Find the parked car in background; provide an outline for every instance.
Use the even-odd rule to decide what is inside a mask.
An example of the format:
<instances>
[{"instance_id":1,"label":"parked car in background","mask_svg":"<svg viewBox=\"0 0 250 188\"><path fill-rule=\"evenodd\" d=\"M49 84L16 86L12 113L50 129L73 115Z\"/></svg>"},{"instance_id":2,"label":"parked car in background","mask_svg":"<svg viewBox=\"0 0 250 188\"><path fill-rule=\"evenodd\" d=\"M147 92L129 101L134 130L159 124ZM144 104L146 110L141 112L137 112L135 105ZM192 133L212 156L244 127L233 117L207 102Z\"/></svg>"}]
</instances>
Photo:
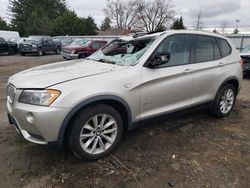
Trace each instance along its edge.
<instances>
[{"instance_id":1,"label":"parked car in background","mask_svg":"<svg viewBox=\"0 0 250 188\"><path fill-rule=\"evenodd\" d=\"M19 38L12 38L7 42L13 44L13 45L16 44L17 46L17 51L19 51L19 47L20 43L21 43L28 38L21 38L17 37Z\"/></svg>"},{"instance_id":2,"label":"parked car in background","mask_svg":"<svg viewBox=\"0 0 250 188\"><path fill-rule=\"evenodd\" d=\"M87 41L84 39L76 39L74 42L67 46L64 46L62 50L62 52L63 58L68 60L75 59L83 58L87 57L95 52L107 44L107 41L99 40L95 40Z\"/></svg>"},{"instance_id":3,"label":"parked car in background","mask_svg":"<svg viewBox=\"0 0 250 188\"><path fill-rule=\"evenodd\" d=\"M118 144L122 137L123 133L137 127L140 122L175 112L186 110L197 107L209 108L213 115L219 118L229 116L234 107L237 95L241 86L242 72L239 53L228 39L218 34L189 30L178 31L172 30L161 33L157 33L136 38L128 37L113 41L95 53L83 60L77 60L70 62L64 62L41 66L21 72L9 78L7 86L7 107L9 120L26 140L39 144L67 145L77 157L82 159L95 160L110 154ZM93 45L94 41L88 41L86 46Z\"/></svg>"},{"instance_id":4,"label":"parked car in background","mask_svg":"<svg viewBox=\"0 0 250 188\"><path fill-rule=\"evenodd\" d=\"M19 40L17 42L17 47L19 53L19 48L20 44L24 42L24 41L28 39L24 37L23 37L19 38Z\"/></svg>"},{"instance_id":5,"label":"parked car in background","mask_svg":"<svg viewBox=\"0 0 250 188\"><path fill-rule=\"evenodd\" d=\"M12 38L20 38L19 32L15 31L10 31L0 30L0 37L4 38L6 42L7 41L10 40Z\"/></svg>"},{"instance_id":6,"label":"parked car in background","mask_svg":"<svg viewBox=\"0 0 250 188\"><path fill-rule=\"evenodd\" d=\"M56 41L53 41L51 37L49 36L31 36L29 37L19 44L19 51L22 56L26 55L27 54L35 54L39 56L41 56L47 52L51 52L52 51L58 54L61 52L61 43Z\"/></svg>"},{"instance_id":7,"label":"parked car in background","mask_svg":"<svg viewBox=\"0 0 250 188\"><path fill-rule=\"evenodd\" d=\"M7 53L11 55L12 54L18 53L17 52L17 43L9 41L4 41L6 40L2 37L0 37L0 53Z\"/></svg>"},{"instance_id":8,"label":"parked car in background","mask_svg":"<svg viewBox=\"0 0 250 188\"><path fill-rule=\"evenodd\" d=\"M61 42L61 45L64 46L69 45L75 40L71 37L63 36L55 36L57 37L52 37L52 40L57 42Z\"/></svg>"},{"instance_id":9,"label":"parked car in background","mask_svg":"<svg viewBox=\"0 0 250 188\"><path fill-rule=\"evenodd\" d=\"M240 53L240 55L242 59L243 73L245 74L249 74L250 72L250 45L246 46Z\"/></svg>"}]
</instances>

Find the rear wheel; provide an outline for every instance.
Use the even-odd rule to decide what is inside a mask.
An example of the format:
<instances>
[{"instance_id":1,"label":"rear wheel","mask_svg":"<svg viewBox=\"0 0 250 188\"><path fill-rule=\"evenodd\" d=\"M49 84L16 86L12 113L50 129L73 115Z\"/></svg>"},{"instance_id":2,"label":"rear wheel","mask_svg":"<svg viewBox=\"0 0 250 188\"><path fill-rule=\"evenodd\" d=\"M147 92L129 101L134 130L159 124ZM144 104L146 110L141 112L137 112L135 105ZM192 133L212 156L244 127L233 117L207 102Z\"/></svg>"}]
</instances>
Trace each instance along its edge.
<instances>
[{"instance_id":1,"label":"rear wheel","mask_svg":"<svg viewBox=\"0 0 250 188\"><path fill-rule=\"evenodd\" d=\"M56 54L60 54L61 50L61 49L58 45L55 52Z\"/></svg>"},{"instance_id":2,"label":"rear wheel","mask_svg":"<svg viewBox=\"0 0 250 188\"><path fill-rule=\"evenodd\" d=\"M78 113L75 118L72 124L72 128L70 129L68 139L70 148L75 155L82 159L89 160L95 160L103 157L109 154L116 147L120 140L122 136L123 129L123 125L122 120L119 113L115 109L108 105L104 104L98 104L96 105L87 107Z\"/></svg>"},{"instance_id":3,"label":"rear wheel","mask_svg":"<svg viewBox=\"0 0 250 188\"><path fill-rule=\"evenodd\" d=\"M229 115L233 109L233 108L235 104L236 98L236 91L235 87L231 84L226 84L220 89L215 99L214 104L211 110L212 114L216 116L217 117L224 117Z\"/></svg>"}]
</instances>

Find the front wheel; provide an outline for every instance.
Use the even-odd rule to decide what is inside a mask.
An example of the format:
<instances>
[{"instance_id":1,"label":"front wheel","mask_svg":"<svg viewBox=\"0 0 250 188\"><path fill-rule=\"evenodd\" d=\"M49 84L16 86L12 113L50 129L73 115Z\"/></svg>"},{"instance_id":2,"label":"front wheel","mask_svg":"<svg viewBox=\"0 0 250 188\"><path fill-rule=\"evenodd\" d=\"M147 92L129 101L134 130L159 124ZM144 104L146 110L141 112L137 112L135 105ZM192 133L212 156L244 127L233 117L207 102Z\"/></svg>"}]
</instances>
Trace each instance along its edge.
<instances>
[{"instance_id":1,"label":"front wheel","mask_svg":"<svg viewBox=\"0 0 250 188\"><path fill-rule=\"evenodd\" d=\"M8 55L13 55L15 52L16 51L12 48L10 48L8 52Z\"/></svg>"},{"instance_id":2,"label":"front wheel","mask_svg":"<svg viewBox=\"0 0 250 188\"><path fill-rule=\"evenodd\" d=\"M232 111L235 104L236 98L236 91L235 87L231 84L226 84L221 88L217 94L216 98L215 99L214 104L211 110L212 114L216 116L217 117L225 117L229 115Z\"/></svg>"},{"instance_id":3,"label":"front wheel","mask_svg":"<svg viewBox=\"0 0 250 188\"><path fill-rule=\"evenodd\" d=\"M121 139L123 130L123 123L120 114L112 107L108 105L104 104L99 104L87 107L81 111L76 115L69 133L68 139L70 148L74 154L78 157L82 159L89 160L96 160L105 156L112 152L117 145Z\"/></svg>"},{"instance_id":4,"label":"front wheel","mask_svg":"<svg viewBox=\"0 0 250 188\"><path fill-rule=\"evenodd\" d=\"M43 55L43 51L42 48L38 48L37 53L38 56L42 56Z\"/></svg>"}]
</instances>

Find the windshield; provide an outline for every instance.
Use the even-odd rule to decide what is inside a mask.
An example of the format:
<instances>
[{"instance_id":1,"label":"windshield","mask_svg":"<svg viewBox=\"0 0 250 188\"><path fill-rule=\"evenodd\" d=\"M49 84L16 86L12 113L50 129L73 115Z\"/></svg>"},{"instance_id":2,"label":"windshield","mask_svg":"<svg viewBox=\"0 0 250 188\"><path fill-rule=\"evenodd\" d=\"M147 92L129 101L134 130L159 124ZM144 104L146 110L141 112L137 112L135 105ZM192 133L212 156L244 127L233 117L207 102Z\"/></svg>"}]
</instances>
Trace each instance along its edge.
<instances>
[{"instance_id":1,"label":"windshield","mask_svg":"<svg viewBox=\"0 0 250 188\"><path fill-rule=\"evenodd\" d=\"M155 37L151 37L149 38L137 39L129 41L119 40L115 40L103 48L87 58L88 59L105 63L109 63L127 66L134 65L138 63L138 61L153 43L154 42L156 38Z\"/></svg>"},{"instance_id":2,"label":"windshield","mask_svg":"<svg viewBox=\"0 0 250 188\"><path fill-rule=\"evenodd\" d=\"M19 38L12 38L8 41L16 43L17 42L21 39Z\"/></svg>"},{"instance_id":3,"label":"windshield","mask_svg":"<svg viewBox=\"0 0 250 188\"><path fill-rule=\"evenodd\" d=\"M71 44L73 40L70 38L63 38L62 40L61 38L61 43L63 46L68 45L70 45Z\"/></svg>"},{"instance_id":4,"label":"windshield","mask_svg":"<svg viewBox=\"0 0 250 188\"><path fill-rule=\"evenodd\" d=\"M83 39L77 39L73 40L74 41L70 44L72 45L76 45L79 44L82 40Z\"/></svg>"},{"instance_id":5,"label":"windshield","mask_svg":"<svg viewBox=\"0 0 250 188\"><path fill-rule=\"evenodd\" d=\"M248 46L244 48L241 52L241 53L245 53L250 51L250 45L248 45Z\"/></svg>"},{"instance_id":6,"label":"windshield","mask_svg":"<svg viewBox=\"0 0 250 188\"><path fill-rule=\"evenodd\" d=\"M31 36L26 39L29 41L34 41L38 42L42 41L42 36Z\"/></svg>"}]
</instances>

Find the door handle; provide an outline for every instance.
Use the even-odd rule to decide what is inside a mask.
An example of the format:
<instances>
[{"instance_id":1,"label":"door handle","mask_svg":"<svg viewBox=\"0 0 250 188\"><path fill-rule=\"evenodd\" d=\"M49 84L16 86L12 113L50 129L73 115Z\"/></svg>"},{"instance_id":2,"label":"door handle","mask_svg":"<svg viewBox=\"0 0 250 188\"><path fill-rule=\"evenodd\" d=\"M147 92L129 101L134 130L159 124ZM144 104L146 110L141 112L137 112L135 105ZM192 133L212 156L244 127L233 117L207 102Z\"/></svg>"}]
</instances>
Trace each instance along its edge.
<instances>
[{"instance_id":1,"label":"door handle","mask_svg":"<svg viewBox=\"0 0 250 188\"><path fill-rule=\"evenodd\" d=\"M185 74L191 73L193 70L191 69L186 69L182 72Z\"/></svg>"},{"instance_id":2,"label":"door handle","mask_svg":"<svg viewBox=\"0 0 250 188\"><path fill-rule=\"evenodd\" d=\"M224 63L220 62L218 66L220 67L224 66Z\"/></svg>"}]
</instances>

